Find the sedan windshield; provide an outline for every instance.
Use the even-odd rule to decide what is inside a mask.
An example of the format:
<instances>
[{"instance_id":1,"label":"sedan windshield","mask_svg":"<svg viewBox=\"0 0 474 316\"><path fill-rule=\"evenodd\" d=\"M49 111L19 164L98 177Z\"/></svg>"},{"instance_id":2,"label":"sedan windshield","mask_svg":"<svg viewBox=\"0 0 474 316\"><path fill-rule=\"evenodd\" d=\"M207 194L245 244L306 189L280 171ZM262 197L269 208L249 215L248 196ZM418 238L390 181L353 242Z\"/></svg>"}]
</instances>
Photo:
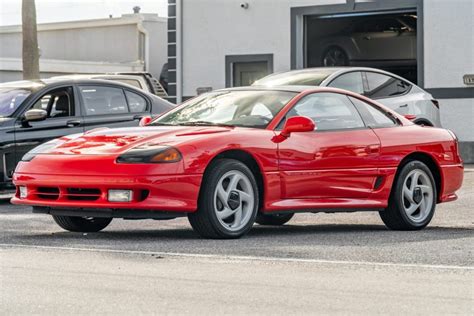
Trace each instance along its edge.
<instances>
[{"instance_id":1,"label":"sedan windshield","mask_svg":"<svg viewBox=\"0 0 474 316\"><path fill-rule=\"evenodd\" d=\"M15 111L22 103L31 93L31 91L26 89L9 87L10 88L0 88L0 117L11 116Z\"/></svg>"},{"instance_id":2,"label":"sedan windshield","mask_svg":"<svg viewBox=\"0 0 474 316\"><path fill-rule=\"evenodd\" d=\"M332 74L335 70L329 69L324 70L322 69L315 71L306 71L308 70L286 72L270 75L259 80L252 84L255 86L274 86L291 85L314 86L319 86L328 76Z\"/></svg>"},{"instance_id":3,"label":"sedan windshield","mask_svg":"<svg viewBox=\"0 0 474 316\"><path fill-rule=\"evenodd\" d=\"M260 128L265 128L279 111L297 94L295 92L279 91L243 91L236 90L232 91L221 91L204 94L188 101L181 106L174 110L165 114L154 121L149 125L223 125L247 127Z\"/></svg>"}]
</instances>

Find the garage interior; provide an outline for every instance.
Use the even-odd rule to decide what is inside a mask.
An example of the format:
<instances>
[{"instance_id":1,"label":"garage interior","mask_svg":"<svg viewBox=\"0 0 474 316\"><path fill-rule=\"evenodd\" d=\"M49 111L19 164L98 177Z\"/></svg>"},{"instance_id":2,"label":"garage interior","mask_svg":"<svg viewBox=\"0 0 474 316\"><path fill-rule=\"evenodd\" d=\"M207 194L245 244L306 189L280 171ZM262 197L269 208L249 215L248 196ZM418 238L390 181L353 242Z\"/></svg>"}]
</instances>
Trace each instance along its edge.
<instances>
[{"instance_id":1,"label":"garage interior","mask_svg":"<svg viewBox=\"0 0 474 316\"><path fill-rule=\"evenodd\" d=\"M417 71L417 14L415 10L394 12L360 13L325 15L311 15L305 16L304 25L304 59L305 67L336 66L359 66L374 67L386 70L399 75L413 82L418 84Z\"/></svg>"}]
</instances>

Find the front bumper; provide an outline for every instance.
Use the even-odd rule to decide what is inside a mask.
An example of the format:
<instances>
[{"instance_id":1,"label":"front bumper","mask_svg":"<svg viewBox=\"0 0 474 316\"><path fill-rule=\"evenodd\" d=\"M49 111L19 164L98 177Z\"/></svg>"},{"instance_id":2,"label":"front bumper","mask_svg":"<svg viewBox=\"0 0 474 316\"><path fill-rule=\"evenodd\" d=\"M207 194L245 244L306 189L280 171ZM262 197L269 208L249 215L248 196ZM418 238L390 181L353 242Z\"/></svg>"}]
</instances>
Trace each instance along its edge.
<instances>
[{"instance_id":1,"label":"front bumper","mask_svg":"<svg viewBox=\"0 0 474 316\"><path fill-rule=\"evenodd\" d=\"M163 175L151 176L145 175L141 176L77 175L55 175L24 173L15 173L13 180L18 189L11 201L14 204L28 205L52 209L89 210L105 209L112 210L141 210L169 212L192 212L196 210L202 175ZM108 189L122 189L133 190L133 202L109 202L107 198ZM26 186L28 192L26 198L20 198L18 186Z\"/></svg>"}]
</instances>

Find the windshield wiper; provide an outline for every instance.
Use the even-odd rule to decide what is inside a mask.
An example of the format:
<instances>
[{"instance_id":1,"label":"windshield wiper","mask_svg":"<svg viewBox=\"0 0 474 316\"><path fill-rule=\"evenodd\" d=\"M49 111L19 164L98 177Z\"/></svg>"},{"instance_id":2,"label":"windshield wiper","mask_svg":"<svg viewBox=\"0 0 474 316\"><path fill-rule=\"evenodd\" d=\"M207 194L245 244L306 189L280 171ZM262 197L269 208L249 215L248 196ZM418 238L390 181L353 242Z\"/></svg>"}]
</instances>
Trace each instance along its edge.
<instances>
[{"instance_id":1,"label":"windshield wiper","mask_svg":"<svg viewBox=\"0 0 474 316\"><path fill-rule=\"evenodd\" d=\"M230 127L234 127L234 125L222 123L218 123L205 121L192 121L188 122L179 123L176 125L185 126L215 126Z\"/></svg>"}]
</instances>

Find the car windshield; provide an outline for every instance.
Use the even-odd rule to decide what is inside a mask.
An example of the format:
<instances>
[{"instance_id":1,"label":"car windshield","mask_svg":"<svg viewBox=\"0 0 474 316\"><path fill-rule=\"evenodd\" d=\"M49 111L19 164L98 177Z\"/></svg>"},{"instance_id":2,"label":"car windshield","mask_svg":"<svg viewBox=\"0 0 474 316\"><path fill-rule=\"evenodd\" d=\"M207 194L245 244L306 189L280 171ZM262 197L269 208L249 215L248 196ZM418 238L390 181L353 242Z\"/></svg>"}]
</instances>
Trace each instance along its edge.
<instances>
[{"instance_id":1,"label":"car windshield","mask_svg":"<svg viewBox=\"0 0 474 316\"><path fill-rule=\"evenodd\" d=\"M279 111L298 93L283 91L271 91L265 90L251 91L235 90L233 91L220 91L204 94L186 102L175 110L169 112L155 120L149 125L223 125L258 128L265 128Z\"/></svg>"},{"instance_id":2,"label":"car windshield","mask_svg":"<svg viewBox=\"0 0 474 316\"><path fill-rule=\"evenodd\" d=\"M15 111L22 103L31 93L31 91L27 89L21 88L9 87L0 88L0 117L4 117L12 115Z\"/></svg>"},{"instance_id":3,"label":"car windshield","mask_svg":"<svg viewBox=\"0 0 474 316\"><path fill-rule=\"evenodd\" d=\"M256 86L274 86L291 85L314 86L319 86L328 76L334 72L334 70L320 70L316 71L304 71L281 73L268 76L256 81L253 85Z\"/></svg>"}]
</instances>

